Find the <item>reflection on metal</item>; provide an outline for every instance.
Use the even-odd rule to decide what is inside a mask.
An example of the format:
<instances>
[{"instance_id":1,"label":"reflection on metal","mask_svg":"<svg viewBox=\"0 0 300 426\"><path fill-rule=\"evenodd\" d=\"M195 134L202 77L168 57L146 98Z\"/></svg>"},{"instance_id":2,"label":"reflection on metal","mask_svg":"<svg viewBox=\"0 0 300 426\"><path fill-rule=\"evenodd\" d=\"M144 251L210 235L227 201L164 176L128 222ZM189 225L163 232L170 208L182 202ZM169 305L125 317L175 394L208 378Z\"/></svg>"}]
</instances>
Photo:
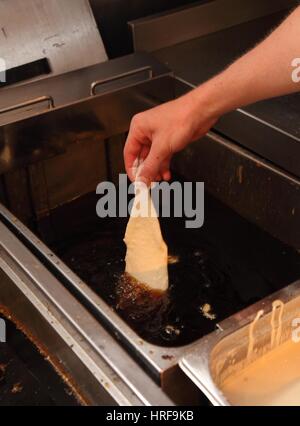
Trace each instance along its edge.
<instances>
[{"instance_id":1,"label":"reflection on metal","mask_svg":"<svg viewBox=\"0 0 300 426\"><path fill-rule=\"evenodd\" d=\"M99 63L108 59L89 4L88 0L72 0L72 8L69 0L11 0L0 2L1 29L0 34L0 46L1 56L6 62L7 69L12 69L18 66L30 63L45 57L49 59L52 72L55 75Z\"/></svg>"},{"instance_id":2,"label":"reflection on metal","mask_svg":"<svg viewBox=\"0 0 300 426\"><path fill-rule=\"evenodd\" d=\"M271 325L272 305L274 301L279 300L285 303L282 321L282 331L280 345L292 337L292 320L299 315L300 297L300 280L293 284L224 321L220 324L224 332L217 331L202 339L192 351L181 359L180 364L181 368L204 393L214 405L231 405L222 393L220 387L223 381L236 371L244 369L247 364L246 358L249 341L249 328L258 311L263 310L265 315L256 323L255 353L255 357L259 358L272 349L270 345L272 329Z\"/></svg>"},{"instance_id":3,"label":"reflection on metal","mask_svg":"<svg viewBox=\"0 0 300 426\"><path fill-rule=\"evenodd\" d=\"M296 5L298 1L292 0L275 0L271 2L268 0L214 0L183 8L129 22L132 32L135 51L144 51L151 52L209 34L252 20L283 10Z\"/></svg>"}]
</instances>

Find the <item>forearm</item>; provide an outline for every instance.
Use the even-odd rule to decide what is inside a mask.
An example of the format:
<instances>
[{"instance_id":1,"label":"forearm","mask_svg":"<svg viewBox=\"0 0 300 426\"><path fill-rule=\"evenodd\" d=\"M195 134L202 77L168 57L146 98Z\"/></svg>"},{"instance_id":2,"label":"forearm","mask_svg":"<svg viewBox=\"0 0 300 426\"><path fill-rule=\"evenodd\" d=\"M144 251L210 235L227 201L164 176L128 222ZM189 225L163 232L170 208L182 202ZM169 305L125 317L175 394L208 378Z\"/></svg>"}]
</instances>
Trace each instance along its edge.
<instances>
[{"instance_id":1,"label":"forearm","mask_svg":"<svg viewBox=\"0 0 300 426\"><path fill-rule=\"evenodd\" d=\"M211 114L217 117L227 112L246 105L262 100L295 92L300 91L300 82L293 81L292 76L293 68L292 63L295 59L300 57L300 6L274 31L274 32L261 43L231 65L223 72L198 88L191 95L194 101L199 102L201 107L205 106L211 110Z\"/></svg>"},{"instance_id":2,"label":"forearm","mask_svg":"<svg viewBox=\"0 0 300 426\"><path fill-rule=\"evenodd\" d=\"M139 157L145 160L140 178L148 183L161 179L170 179L170 161L173 154L184 148L187 144L204 136L222 115L237 108L265 99L300 91L300 82L292 78L293 69L292 64L295 59L300 57L300 6L269 36L269 37L218 75L186 95L167 103L137 115L132 122L124 152L127 174L134 180L132 170L135 159Z\"/></svg>"}]
</instances>

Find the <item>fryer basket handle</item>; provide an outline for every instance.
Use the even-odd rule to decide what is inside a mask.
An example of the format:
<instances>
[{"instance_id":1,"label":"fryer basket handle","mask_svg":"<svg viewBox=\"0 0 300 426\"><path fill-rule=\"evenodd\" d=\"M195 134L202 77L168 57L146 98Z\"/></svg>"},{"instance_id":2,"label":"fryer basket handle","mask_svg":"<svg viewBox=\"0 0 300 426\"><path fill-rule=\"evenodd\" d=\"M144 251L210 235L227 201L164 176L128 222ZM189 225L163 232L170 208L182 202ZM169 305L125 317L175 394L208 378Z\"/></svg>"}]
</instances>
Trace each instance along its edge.
<instances>
[{"instance_id":1,"label":"fryer basket handle","mask_svg":"<svg viewBox=\"0 0 300 426\"><path fill-rule=\"evenodd\" d=\"M50 96L42 96L38 98L37 98L14 105L1 109L0 110L0 115L3 114L11 112L24 108L38 104L44 102L48 101L48 109L50 109L54 108L54 101L52 97Z\"/></svg>"},{"instance_id":2,"label":"fryer basket handle","mask_svg":"<svg viewBox=\"0 0 300 426\"><path fill-rule=\"evenodd\" d=\"M114 76L95 81L91 84L91 87L90 92L91 96L95 96L96 94L96 88L101 85L124 79L131 76L137 75L144 72L148 72L148 77L150 80L153 76L153 71L151 66L145 66L139 68L122 73Z\"/></svg>"}]
</instances>

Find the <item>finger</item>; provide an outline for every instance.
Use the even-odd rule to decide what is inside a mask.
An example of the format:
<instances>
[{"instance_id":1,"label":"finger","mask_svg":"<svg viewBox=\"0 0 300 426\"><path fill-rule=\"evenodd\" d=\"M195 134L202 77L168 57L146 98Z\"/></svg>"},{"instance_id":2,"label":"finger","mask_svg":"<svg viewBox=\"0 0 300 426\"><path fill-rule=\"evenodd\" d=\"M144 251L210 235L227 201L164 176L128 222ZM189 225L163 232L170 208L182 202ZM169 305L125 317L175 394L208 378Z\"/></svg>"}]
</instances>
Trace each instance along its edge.
<instances>
[{"instance_id":1,"label":"finger","mask_svg":"<svg viewBox=\"0 0 300 426\"><path fill-rule=\"evenodd\" d=\"M166 181L170 181L171 179L171 173L169 170L162 173L162 180Z\"/></svg>"},{"instance_id":2,"label":"finger","mask_svg":"<svg viewBox=\"0 0 300 426\"><path fill-rule=\"evenodd\" d=\"M151 147L151 145L144 145L140 153L140 160L146 161L144 160L148 157ZM156 176L154 180L155 182L159 182L163 180L163 177L161 171L160 172L157 176Z\"/></svg>"},{"instance_id":3,"label":"finger","mask_svg":"<svg viewBox=\"0 0 300 426\"><path fill-rule=\"evenodd\" d=\"M135 160L141 156L141 152L143 152L145 140L143 140L136 138L134 134L130 135L129 133L124 149L124 156L125 168L130 180L134 181L135 178L133 173L134 165Z\"/></svg>"},{"instance_id":4,"label":"finger","mask_svg":"<svg viewBox=\"0 0 300 426\"><path fill-rule=\"evenodd\" d=\"M150 144L148 145L143 145L140 152L139 159L143 161L146 159L149 154L151 146Z\"/></svg>"},{"instance_id":5,"label":"finger","mask_svg":"<svg viewBox=\"0 0 300 426\"><path fill-rule=\"evenodd\" d=\"M161 167L160 169L163 180L169 181L171 179L170 166L171 157L169 156L162 162Z\"/></svg>"},{"instance_id":6,"label":"finger","mask_svg":"<svg viewBox=\"0 0 300 426\"><path fill-rule=\"evenodd\" d=\"M157 177L161 177L160 169L161 165L164 160L164 152L160 149L159 149L157 144L153 141L150 151L143 164L140 174L140 179L145 182L148 186L155 181Z\"/></svg>"},{"instance_id":7,"label":"finger","mask_svg":"<svg viewBox=\"0 0 300 426\"><path fill-rule=\"evenodd\" d=\"M159 174L155 177L154 182L159 182L163 180L162 174L161 173Z\"/></svg>"}]
</instances>

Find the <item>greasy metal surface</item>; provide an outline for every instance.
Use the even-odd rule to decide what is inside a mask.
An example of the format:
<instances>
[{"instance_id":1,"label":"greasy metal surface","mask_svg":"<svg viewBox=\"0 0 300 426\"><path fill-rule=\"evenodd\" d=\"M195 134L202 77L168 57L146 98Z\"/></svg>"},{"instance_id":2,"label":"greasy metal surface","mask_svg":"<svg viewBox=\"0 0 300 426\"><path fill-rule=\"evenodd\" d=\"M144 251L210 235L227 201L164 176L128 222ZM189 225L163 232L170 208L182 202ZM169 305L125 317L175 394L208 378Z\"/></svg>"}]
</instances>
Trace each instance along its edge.
<instances>
[{"instance_id":1,"label":"greasy metal surface","mask_svg":"<svg viewBox=\"0 0 300 426\"><path fill-rule=\"evenodd\" d=\"M215 0L188 6L185 8L171 10L161 14L155 15L129 22L132 31L134 47L135 51L146 51L151 52L181 43L192 39L223 30L230 27L280 11L296 5L297 1L276 0L271 2L267 0Z\"/></svg>"},{"instance_id":2,"label":"greasy metal surface","mask_svg":"<svg viewBox=\"0 0 300 426\"><path fill-rule=\"evenodd\" d=\"M20 274L10 277L6 265L0 269L1 285L1 291L0 295L2 308L7 318L12 318L17 327L21 330L47 360L62 379L73 391L82 405L110 404L114 401L104 387L99 386L99 382L97 377L92 376L90 372L80 360L76 351L74 352L72 346L68 347L57 331L54 321L49 321L52 311L48 304L48 317L43 316L42 311L36 308L35 299L29 300L25 293L18 288L18 281ZM103 373L107 371L104 368Z\"/></svg>"},{"instance_id":3,"label":"greasy metal surface","mask_svg":"<svg viewBox=\"0 0 300 426\"><path fill-rule=\"evenodd\" d=\"M285 305L283 313L283 326L282 341L286 340L291 337L291 333L292 319L299 315L300 297L300 282L298 281L291 285L245 310L230 318L221 325L225 332L217 331L209 335L200 341L190 353L182 358L180 362L180 367L206 395L214 405L230 405L226 398L226 395L223 395L219 386L222 379L216 372L216 364L228 367L221 369L223 376L227 375L231 361L231 355L240 351L239 349L244 345L248 346L249 324L253 321L259 310L264 309L264 316L257 324L256 329L260 341L255 344L259 346L261 340L265 340L265 345L267 349L270 341L270 313L272 310L272 302L276 300L281 300ZM255 356L261 356L261 351L257 351ZM243 363L242 357L240 360Z\"/></svg>"},{"instance_id":4,"label":"greasy metal surface","mask_svg":"<svg viewBox=\"0 0 300 426\"><path fill-rule=\"evenodd\" d=\"M45 57L49 59L53 75L59 74L96 64L107 60L107 56L95 21L88 0L10 0L0 2L0 44L1 56L6 62L6 68L13 68Z\"/></svg>"},{"instance_id":5,"label":"greasy metal surface","mask_svg":"<svg viewBox=\"0 0 300 426\"><path fill-rule=\"evenodd\" d=\"M51 95L55 107L60 107L90 97L92 84L97 81L107 81L102 86L97 88L97 94L105 93L130 84L145 81L149 78L149 73L135 73L135 71L145 67L151 68L152 75L155 76L171 73L168 69L154 58L146 54L138 53L124 57L59 75L33 82L29 82L25 85L9 87L5 87L0 90L0 109L10 108L14 110L14 106L45 96ZM0 117L0 126L9 123L44 112L48 109L46 104L35 109L31 108L24 108L19 111L13 111L9 114L3 114ZM116 76L125 76L124 78L120 78L118 82L110 83ZM130 71L133 75L125 77Z\"/></svg>"},{"instance_id":6,"label":"greasy metal surface","mask_svg":"<svg viewBox=\"0 0 300 426\"><path fill-rule=\"evenodd\" d=\"M55 351L55 355L60 359L64 367L94 403L113 403L123 405L168 405L172 403L158 387L107 332L57 280L18 240L4 225L0 222L1 240L1 247L0 267L4 274L0 291L0 303L12 311L21 322L25 323L41 342L50 346L49 352Z\"/></svg>"},{"instance_id":7,"label":"greasy metal surface","mask_svg":"<svg viewBox=\"0 0 300 426\"><path fill-rule=\"evenodd\" d=\"M0 406L54 406L58 405L65 406L75 406L79 404L69 387L62 380L47 360L38 349L13 322L9 315L9 320L0 307L0 317L5 319L7 335L7 339L6 343L1 343L0 360Z\"/></svg>"}]
</instances>

